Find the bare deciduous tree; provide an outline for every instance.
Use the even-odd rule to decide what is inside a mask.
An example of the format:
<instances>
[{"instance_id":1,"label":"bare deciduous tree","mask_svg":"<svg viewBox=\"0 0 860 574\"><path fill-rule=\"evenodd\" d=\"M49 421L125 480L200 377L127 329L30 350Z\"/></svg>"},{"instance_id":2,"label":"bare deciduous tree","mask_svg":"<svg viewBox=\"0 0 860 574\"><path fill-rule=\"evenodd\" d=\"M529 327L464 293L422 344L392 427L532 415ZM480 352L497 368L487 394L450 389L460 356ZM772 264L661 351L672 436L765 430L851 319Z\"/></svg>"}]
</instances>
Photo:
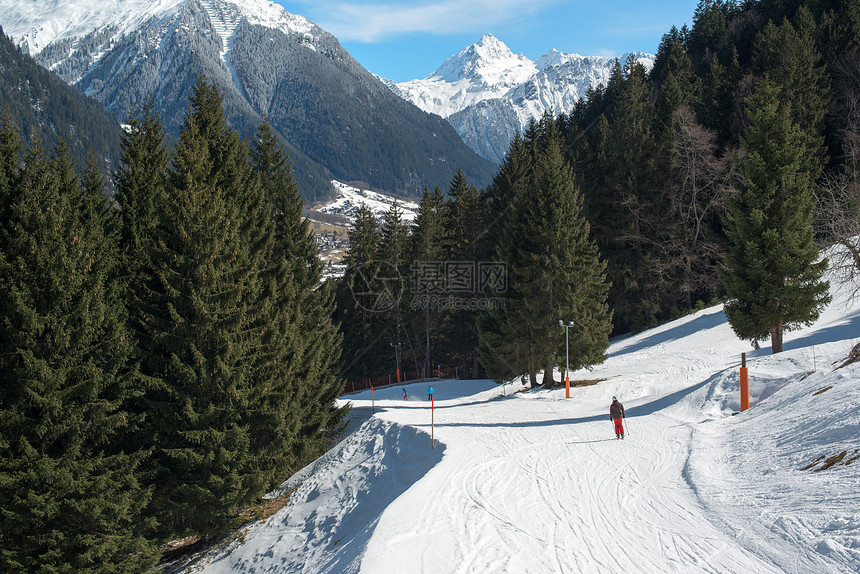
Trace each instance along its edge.
<instances>
[{"instance_id":1,"label":"bare deciduous tree","mask_svg":"<svg viewBox=\"0 0 860 574\"><path fill-rule=\"evenodd\" d=\"M818 209L817 234L824 244L839 246L828 254L832 271L836 280L849 288L852 298L860 297L860 183L854 175L846 172L840 173L829 173L824 176L818 195Z\"/></svg>"},{"instance_id":2,"label":"bare deciduous tree","mask_svg":"<svg viewBox=\"0 0 860 574\"><path fill-rule=\"evenodd\" d=\"M673 113L673 140L670 152L673 175L673 183L669 197L669 219L675 228L671 249L676 253L684 273L683 292L689 306L693 293L712 287L717 275L717 269L721 266L725 247L722 237L715 231L724 208L723 194L729 183L732 171L729 153L722 157L717 156L716 134L698 123L693 112L683 105Z\"/></svg>"},{"instance_id":3,"label":"bare deciduous tree","mask_svg":"<svg viewBox=\"0 0 860 574\"><path fill-rule=\"evenodd\" d=\"M829 62L834 88L833 106L830 113L834 116L842 152L840 165L834 170L824 174L818 193L818 215L816 229L822 247L833 245L840 246L829 254L830 264L836 280L849 288L852 297L860 297L860 179L858 175L860 156L860 51L856 50L835 57Z\"/></svg>"}]
</instances>

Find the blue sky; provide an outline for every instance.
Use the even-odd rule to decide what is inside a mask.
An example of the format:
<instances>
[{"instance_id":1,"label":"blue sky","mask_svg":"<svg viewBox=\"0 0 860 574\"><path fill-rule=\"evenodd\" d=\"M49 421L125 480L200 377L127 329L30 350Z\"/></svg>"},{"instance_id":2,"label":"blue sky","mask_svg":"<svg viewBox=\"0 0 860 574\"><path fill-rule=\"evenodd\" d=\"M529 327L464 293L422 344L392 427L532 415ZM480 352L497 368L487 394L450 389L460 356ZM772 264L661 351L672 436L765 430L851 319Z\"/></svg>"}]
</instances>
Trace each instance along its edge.
<instances>
[{"instance_id":1,"label":"blue sky","mask_svg":"<svg viewBox=\"0 0 860 574\"><path fill-rule=\"evenodd\" d=\"M409 0L397 2L388 0L275 0L291 13L303 15L338 38L340 42L366 69L388 79L399 81L427 77L447 58L491 32L515 53L521 53L533 60L550 49L589 55L617 56L635 50L655 53L661 37L673 26L690 25L698 0L566 0Z\"/></svg>"}]
</instances>

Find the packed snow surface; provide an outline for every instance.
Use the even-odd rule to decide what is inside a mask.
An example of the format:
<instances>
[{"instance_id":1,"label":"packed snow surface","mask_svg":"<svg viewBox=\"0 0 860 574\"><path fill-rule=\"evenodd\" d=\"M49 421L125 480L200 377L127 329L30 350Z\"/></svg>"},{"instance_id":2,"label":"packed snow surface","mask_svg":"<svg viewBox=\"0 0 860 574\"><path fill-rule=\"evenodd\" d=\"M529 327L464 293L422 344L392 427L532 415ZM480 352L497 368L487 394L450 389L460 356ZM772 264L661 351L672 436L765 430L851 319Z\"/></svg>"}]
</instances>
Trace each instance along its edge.
<instances>
[{"instance_id":1,"label":"packed snow surface","mask_svg":"<svg viewBox=\"0 0 860 574\"><path fill-rule=\"evenodd\" d=\"M525 390L520 380L502 386L490 381L436 381L434 410L426 399L427 382L405 385L409 400L401 400L401 385L342 397L353 406L353 432L326 455L285 482L284 489L295 489L286 507L264 523L250 527L245 538L201 567L208 573L340 572L381 574L634 572L641 573L819 573L860 572L860 460L846 464L860 452L860 361L838 369L860 337L860 307L834 288L834 301L814 325L786 334L785 351L777 356L735 338L719 306L611 343L608 360L591 371L572 372L571 379L597 383L573 387L567 400L564 388ZM752 408L738 415L740 353L747 352ZM613 394L623 402L627 412L625 440L616 440L607 412Z\"/></svg>"}]
</instances>

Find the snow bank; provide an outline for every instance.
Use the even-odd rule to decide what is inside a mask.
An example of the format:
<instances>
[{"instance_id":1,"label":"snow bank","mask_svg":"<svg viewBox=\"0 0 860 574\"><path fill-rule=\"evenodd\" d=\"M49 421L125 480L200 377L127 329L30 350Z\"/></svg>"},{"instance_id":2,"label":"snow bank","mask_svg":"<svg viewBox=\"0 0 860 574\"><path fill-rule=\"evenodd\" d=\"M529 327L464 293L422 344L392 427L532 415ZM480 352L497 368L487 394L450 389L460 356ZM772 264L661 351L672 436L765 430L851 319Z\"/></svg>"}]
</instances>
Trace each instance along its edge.
<instances>
[{"instance_id":1,"label":"snow bank","mask_svg":"<svg viewBox=\"0 0 860 574\"><path fill-rule=\"evenodd\" d=\"M441 459L445 449L443 444L428 452L429 437L423 432L372 417L326 455L285 482L282 488L285 492L294 489L287 505L263 524L258 526L247 534L248 543L231 549L208 567L206 572L300 572L315 573L355 571L380 515L391 502L408 489Z\"/></svg>"}]
</instances>

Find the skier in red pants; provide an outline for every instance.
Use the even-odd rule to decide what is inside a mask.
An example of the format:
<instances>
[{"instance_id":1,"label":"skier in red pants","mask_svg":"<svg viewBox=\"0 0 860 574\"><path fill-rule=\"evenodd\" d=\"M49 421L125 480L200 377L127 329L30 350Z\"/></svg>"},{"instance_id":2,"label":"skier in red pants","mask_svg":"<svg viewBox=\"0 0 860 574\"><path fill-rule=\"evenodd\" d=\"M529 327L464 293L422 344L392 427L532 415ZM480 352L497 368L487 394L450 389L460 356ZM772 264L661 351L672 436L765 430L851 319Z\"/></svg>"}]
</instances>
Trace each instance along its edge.
<instances>
[{"instance_id":1,"label":"skier in red pants","mask_svg":"<svg viewBox=\"0 0 860 574\"><path fill-rule=\"evenodd\" d=\"M625 414L623 405L617 400L617 397L613 397L613 401L610 407L610 418L614 423L616 435L616 439L624 439L624 432L623 421Z\"/></svg>"}]
</instances>

